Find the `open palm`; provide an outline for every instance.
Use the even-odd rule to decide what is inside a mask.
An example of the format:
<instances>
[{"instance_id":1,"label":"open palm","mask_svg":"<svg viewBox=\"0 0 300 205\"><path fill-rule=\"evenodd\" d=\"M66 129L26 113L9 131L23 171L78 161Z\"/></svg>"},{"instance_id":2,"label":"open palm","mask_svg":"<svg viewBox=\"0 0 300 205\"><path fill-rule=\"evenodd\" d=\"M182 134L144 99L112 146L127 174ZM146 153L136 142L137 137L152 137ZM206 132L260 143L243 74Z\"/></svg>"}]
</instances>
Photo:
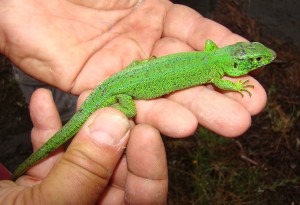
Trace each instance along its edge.
<instances>
[{"instance_id":1,"label":"open palm","mask_svg":"<svg viewBox=\"0 0 300 205\"><path fill-rule=\"evenodd\" d=\"M75 94L79 94L87 88L91 89L98 85L101 81L120 70L135 59L147 58L150 54L156 41L162 36L162 23L166 10L164 5L158 1L153 4L155 2L146 3L142 6L138 6L136 2L124 1L124 5L117 1L108 5L100 3L105 1L95 1L94 5L80 5L75 2L54 0L49 2L43 1L15 1L15 6L12 2L5 11L7 15L5 32L7 37L4 51L18 66L34 77L65 90ZM29 23L24 25L24 21Z\"/></svg>"}]
</instances>

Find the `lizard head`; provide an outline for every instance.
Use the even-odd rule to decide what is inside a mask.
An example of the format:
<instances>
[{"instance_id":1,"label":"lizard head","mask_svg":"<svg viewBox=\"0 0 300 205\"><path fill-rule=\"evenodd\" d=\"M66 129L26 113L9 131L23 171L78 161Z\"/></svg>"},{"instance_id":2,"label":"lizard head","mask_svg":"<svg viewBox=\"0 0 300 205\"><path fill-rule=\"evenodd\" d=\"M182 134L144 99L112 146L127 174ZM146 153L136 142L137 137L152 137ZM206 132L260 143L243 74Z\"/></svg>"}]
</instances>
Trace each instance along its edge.
<instances>
[{"instance_id":1,"label":"lizard head","mask_svg":"<svg viewBox=\"0 0 300 205\"><path fill-rule=\"evenodd\" d=\"M230 76L240 76L248 73L251 71L268 64L272 62L275 58L276 57L276 53L272 50L266 47L262 44L257 42L240 42L228 47L230 50L230 56L232 65L231 65L226 68L224 68L225 73Z\"/></svg>"}]
</instances>

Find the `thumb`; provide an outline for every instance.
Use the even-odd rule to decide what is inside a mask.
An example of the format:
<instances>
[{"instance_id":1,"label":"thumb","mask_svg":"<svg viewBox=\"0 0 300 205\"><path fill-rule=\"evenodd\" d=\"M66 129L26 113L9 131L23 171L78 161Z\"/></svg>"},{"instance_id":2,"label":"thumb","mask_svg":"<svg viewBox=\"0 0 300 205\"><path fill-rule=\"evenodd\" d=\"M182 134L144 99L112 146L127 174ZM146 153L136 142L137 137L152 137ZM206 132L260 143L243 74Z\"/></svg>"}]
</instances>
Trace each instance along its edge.
<instances>
[{"instance_id":1,"label":"thumb","mask_svg":"<svg viewBox=\"0 0 300 205\"><path fill-rule=\"evenodd\" d=\"M49 199L54 199L53 204L92 204L96 202L100 194L106 187L115 167L119 160L126 146L129 134L129 123L126 117L120 112L111 108L106 108L97 111L91 116L78 133L61 159L41 185L46 188L47 186L47 203L49 203Z\"/></svg>"}]
</instances>

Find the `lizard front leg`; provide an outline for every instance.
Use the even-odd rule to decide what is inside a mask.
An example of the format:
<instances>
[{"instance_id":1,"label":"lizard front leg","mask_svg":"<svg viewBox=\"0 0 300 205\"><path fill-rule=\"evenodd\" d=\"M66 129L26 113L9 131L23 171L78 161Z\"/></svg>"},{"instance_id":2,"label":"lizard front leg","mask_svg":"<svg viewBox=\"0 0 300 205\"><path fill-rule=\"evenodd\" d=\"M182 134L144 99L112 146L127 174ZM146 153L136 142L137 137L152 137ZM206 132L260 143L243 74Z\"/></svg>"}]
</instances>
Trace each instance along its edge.
<instances>
[{"instance_id":1,"label":"lizard front leg","mask_svg":"<svg viewBox=\"0 0 300 205\"><path fill-rule=\"evenodd\" d=\"M240 80L236 82L233 82L229 80L219 79L214 79L210 81L219 88L225 90L230 90L238 92L242 95L242 97L244 96L242 92L243 91L247 92L251 98L252 94L248 89L249 87L254 88L254 85L248 84L249 80L240 81L242 80Z\"/></svg>"}]
</instances>

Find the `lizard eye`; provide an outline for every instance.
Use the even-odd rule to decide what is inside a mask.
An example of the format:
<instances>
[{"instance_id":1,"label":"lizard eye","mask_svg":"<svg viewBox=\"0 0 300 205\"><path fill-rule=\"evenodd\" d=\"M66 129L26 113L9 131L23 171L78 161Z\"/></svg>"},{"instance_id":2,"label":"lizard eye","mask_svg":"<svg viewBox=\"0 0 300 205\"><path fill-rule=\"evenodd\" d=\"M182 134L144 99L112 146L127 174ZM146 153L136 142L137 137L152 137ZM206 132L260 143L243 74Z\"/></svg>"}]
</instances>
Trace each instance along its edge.
<instances>
[{"instance_id":1,"label":"lizard eye","mask_svg":"<svg viewBox=\"0 0 300 205\"><path fill-rule=\"evenodd\" d=\"M256 60L258 62L263 58L261 57L257 57Z\"/></svg>"}]
</instances>

